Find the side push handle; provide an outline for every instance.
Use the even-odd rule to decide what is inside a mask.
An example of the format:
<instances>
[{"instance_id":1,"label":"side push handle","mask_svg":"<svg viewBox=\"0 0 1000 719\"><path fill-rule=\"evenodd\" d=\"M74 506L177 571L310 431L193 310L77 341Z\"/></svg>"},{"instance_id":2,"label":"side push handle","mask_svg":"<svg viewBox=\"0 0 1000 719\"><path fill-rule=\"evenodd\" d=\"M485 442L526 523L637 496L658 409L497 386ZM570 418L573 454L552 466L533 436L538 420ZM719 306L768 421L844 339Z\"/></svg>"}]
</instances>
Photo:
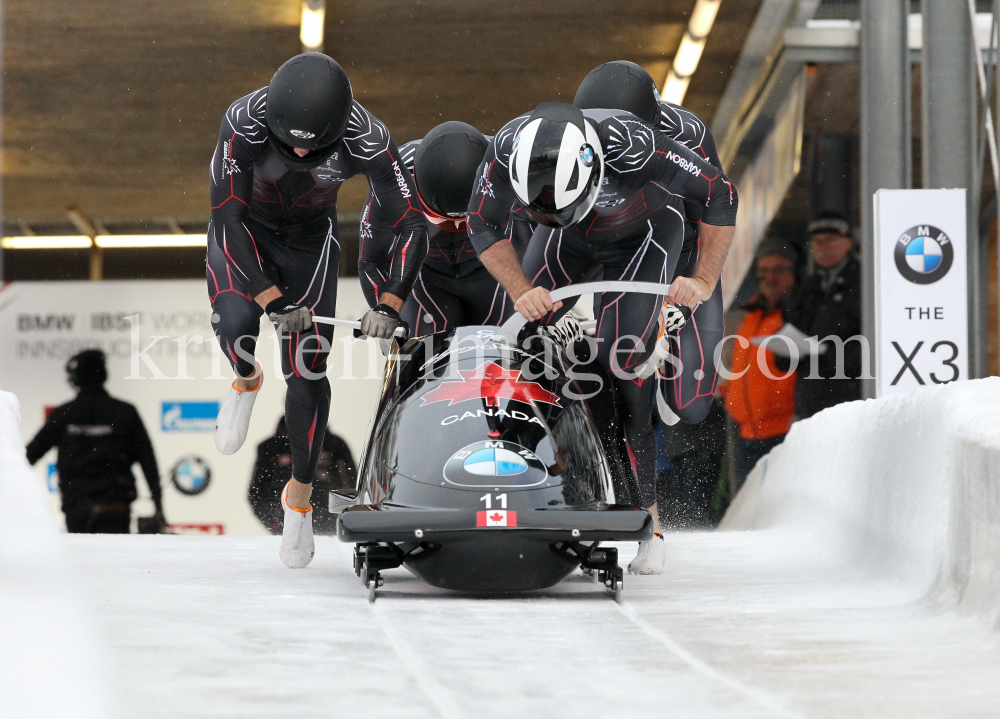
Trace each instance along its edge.
<instances>
[{"instance_id":1,"label":"side push handle","mask_svg":"<svg viewBox=\"0 0 1000 719\"><path fill-rule=\"evenodd\" d=\"M570 285L551 291L550 296L553 301L557 301L590 293L623 292L650 294L665 296L670 293L670 284L630 281L600 281ZM494 343L511 345L516 345L517 337L523 327L527 323L527 319L519 313L515 313L503 325L494 337Z\"/></svg>"}]
</instances>

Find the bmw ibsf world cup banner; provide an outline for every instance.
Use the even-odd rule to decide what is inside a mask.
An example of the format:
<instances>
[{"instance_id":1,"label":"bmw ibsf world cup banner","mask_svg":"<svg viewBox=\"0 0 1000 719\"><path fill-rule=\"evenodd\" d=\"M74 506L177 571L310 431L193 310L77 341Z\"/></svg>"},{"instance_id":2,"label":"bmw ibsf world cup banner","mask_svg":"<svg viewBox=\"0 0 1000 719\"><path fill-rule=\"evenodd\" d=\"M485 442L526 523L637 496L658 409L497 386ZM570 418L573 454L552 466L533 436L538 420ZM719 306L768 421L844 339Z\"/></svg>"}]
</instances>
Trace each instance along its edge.
<instances>
[{"instance_id":1,"label":"bmw ibsf world cup banner","mask_svg":"<svg viewBox=\"0 0 1000 719\"><path fill-rule=\"evenodd\" d=\"M879 190L875 196L875 270L877 395L881 396L968 379L968 311L966 189L948 190Z\"/></svg>"}]
</instances>

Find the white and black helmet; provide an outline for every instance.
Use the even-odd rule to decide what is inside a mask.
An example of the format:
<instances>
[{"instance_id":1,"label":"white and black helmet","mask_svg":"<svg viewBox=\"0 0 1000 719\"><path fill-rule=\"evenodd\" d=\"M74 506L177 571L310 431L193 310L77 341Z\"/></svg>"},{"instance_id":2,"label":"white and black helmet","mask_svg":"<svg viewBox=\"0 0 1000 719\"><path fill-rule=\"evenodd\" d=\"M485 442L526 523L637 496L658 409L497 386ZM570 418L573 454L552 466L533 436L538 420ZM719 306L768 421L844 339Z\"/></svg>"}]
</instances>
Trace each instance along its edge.
<instances>
[{"instance_id":1,"label":"white and black helmet","mask_svg":"<svg viewBox=\"0 0 1000 719\"><path fill-rule=\"evenodd\" d=\"M514 138L509 167L511 183L516 194L534 220L548 227L567 227L581 221L592 209L599 194L604 174L604 157L597 131L578 108L560 101L539 104Z\"/></svg>"}]
</instances>

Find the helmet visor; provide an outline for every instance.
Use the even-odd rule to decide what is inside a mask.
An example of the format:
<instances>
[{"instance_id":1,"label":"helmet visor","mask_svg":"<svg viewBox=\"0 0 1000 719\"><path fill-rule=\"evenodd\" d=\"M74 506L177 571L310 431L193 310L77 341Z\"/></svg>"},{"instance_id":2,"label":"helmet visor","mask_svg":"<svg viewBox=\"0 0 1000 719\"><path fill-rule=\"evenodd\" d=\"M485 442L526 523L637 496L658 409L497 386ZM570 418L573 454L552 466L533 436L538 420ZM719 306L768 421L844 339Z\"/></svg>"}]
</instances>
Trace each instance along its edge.
<instances>
[{"instance_id":1,"label":"helmet visor","mask_svg":"<svg viewBox=\"0 0 1000 719\"><path fill-rule=\"evenodd\" d=\"M574 203L567 207L557 210L552 209L552 204L548 199L552 193L543 192L536 202L532 203L525 208L532 220L547 227L558 228L565 228L582 221L594 206L600 191L600 183L601 173L597 171L595 166L595 170L591 175L589 182L590 186L587 192L583 193Z\"/></svg>"},{"instance_id":2,"label":"helmet visor","mask_svg":"<svg viewBox=\"0 0 1000 719\"><path fill-rule=\"evenodd\" d=\"M460 215L450 216L443 215L433 209L425 202L418 189L417 195L420 201L423 212L427 220L444 231L449 232L459 232L466 231L467 225L467 213L461 213Z\"/></svg>"}]
</instances>

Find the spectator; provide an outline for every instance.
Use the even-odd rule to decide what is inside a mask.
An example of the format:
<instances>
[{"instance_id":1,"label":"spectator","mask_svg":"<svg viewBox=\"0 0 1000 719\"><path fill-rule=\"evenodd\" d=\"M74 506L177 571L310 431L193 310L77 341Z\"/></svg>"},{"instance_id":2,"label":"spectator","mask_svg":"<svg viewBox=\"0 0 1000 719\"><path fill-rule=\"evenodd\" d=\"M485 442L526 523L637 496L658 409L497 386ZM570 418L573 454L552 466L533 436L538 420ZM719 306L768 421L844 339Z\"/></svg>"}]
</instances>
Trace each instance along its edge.
<instances>
[{"instance_id":1,"label":"spectator","mask_svg":"<svg viewBox=\"0 0 1000 719\"><path fill-rule=\"evenodd\" d=\"M284 416L279 421L274 435L258 445L257 456L247 497L256 516L272 534L282 534L283 512L279 500L280 493L292 475L292 456ZM336 518L328 512L328 492L337 489L354 489L356 485L356 467L348 447L342 438L327 430L314 479L313 526L315 534L336 534Z\"/></svg>"},{"instance_id":2,"label":"spectator","mask_svg":"<svg viewBox=\"0 0 1000 719\"><path fill-rule=\"evenodd\" d=\"M128 533L130 528L130 506L137 496L135 480L130 467L137 461L141 466L156 509L155 517L161 531L165 528L158 468L152 446L140 416L133 405L110 397L104 388L107 377L105 354L100 350L90 349L76 355L65 365L71 385L78 390L78 398L54 409L43 427L27 446L27 460L34 465L53 445L58 447L57 468L67 529L70 533Z\"/></svg>"},{"instance_id":3,"label":"spectator","mask_svg":"<svg viewBox=\"0 0 1000 719\"><path fill-rule=\"evenodd\" d=\"M724 386L727 411L739 427L735 453L736 475L733 487L739 488L758 460L783 441L792 423L795 406L796 374L788 374L789 362L775 355L770 349L751 343L745 349L738 342L733 349L732 372L736 377ZM784 325L782 303L795 286L796 251L779 240L766 240L758 251L755 262L759 293L743 306L748 311L737 333L748 340L755 337L773 334Z\"/></svg>"},{"instance_id":4,"label":"spectator","mask_svg":"<svg viewBox=\"0 0 1000 719\"><path fill-rule=\"evenodd\" d=\"M799 418L807 418L824 409L840 403L861 398L861 344L857 341L846 341L861 334L861 294L860 263L853 252L854 246L848 221L842 214L832 211L821 212L808 226L810 246L815 266L814 272L806 278L792 300L786 304L785 319L809 337L816 336L821 340L830 335L844 341L843 358L838 364L839 353L834 342L828 340L821 345L826 349L822 354L803 357L798 370L799 381L796 390L796 413ZM839 363L841 374L836 378Z\"/></svg>"}]
</instances>

